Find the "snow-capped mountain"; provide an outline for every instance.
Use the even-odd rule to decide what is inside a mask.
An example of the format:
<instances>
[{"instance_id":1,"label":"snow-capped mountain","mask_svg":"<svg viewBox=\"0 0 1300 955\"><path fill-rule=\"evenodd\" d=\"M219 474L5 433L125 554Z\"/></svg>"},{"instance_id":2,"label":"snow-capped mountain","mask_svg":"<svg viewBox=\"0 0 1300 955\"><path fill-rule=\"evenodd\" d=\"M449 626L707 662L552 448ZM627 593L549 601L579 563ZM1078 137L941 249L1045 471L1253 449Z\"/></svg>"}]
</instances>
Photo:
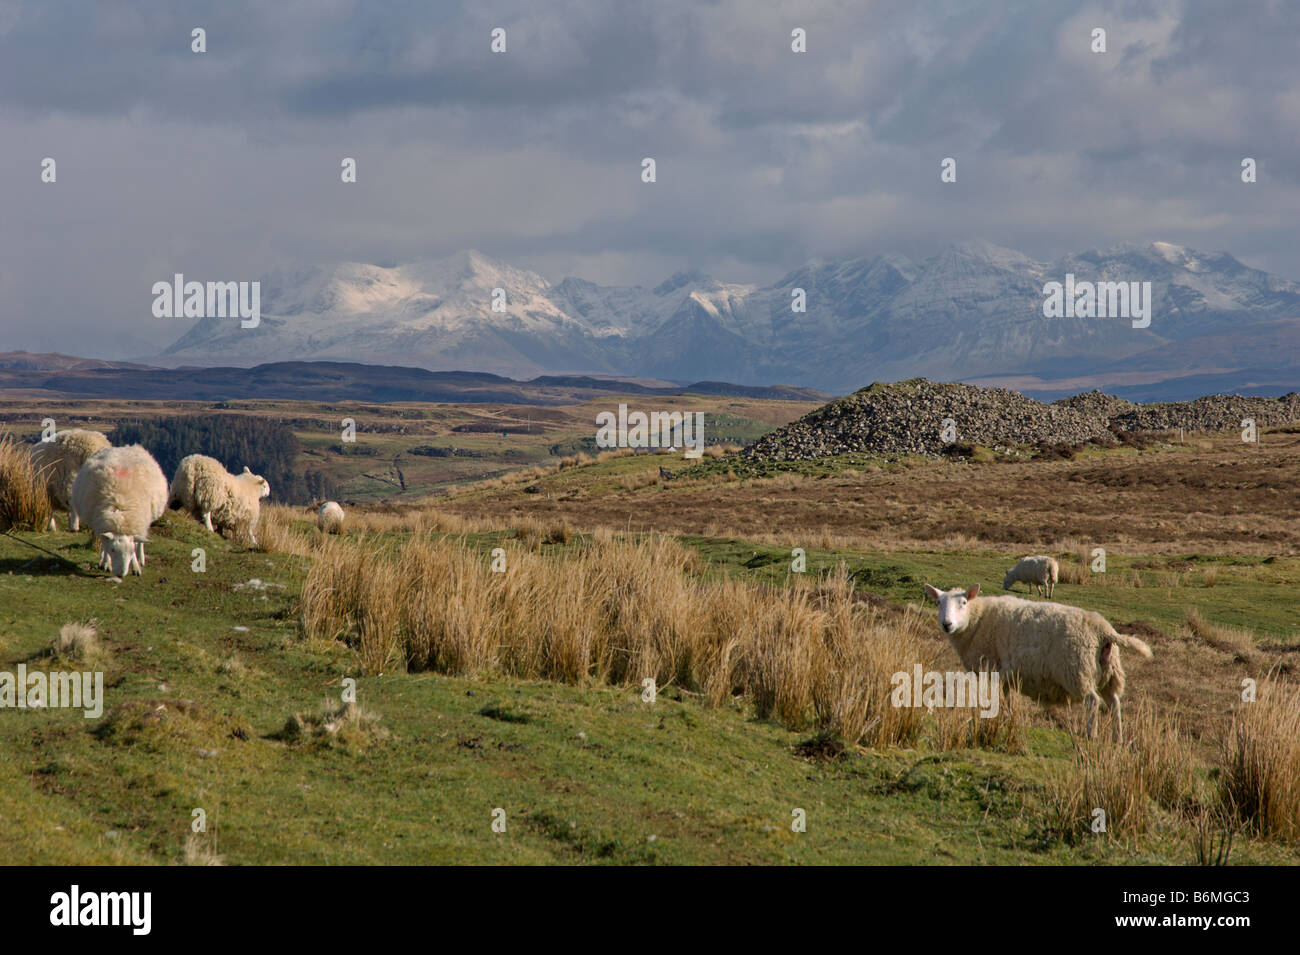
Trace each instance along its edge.
<instances>
[{"instance_id":1,"label":"snow-capped mountain","mask_svg":"<svg viewBox=\"0 0 1300 955\"><path fill-rule=\"evenodd\" d=\"M945 380L1029 376L1044 380L1134 375L1219 374L1267 365L1300 379L1300 285L1247 267L1226 253L1206 253L1162 242L1080 252L1048 264L982 241L952 245L921 263L894 254L808 264L768 286L729 284L697 272L679 272L654 288L603 286L573 277L556 284L473 251L388 268L356 263L274 274L262 279L262 324L249 330L228 319L201 319L159 359L169 364L250 364L278 360L332 359L525 376L549 373L600 373L688 380L723 379L751 385L781 381L842 393L870 382L922 375ZM1063 282L1069 273L1078 281L1151 282L1151 326L1137 329L1125 318L1044 318L1044 283ZM798 289L806 296L806 312L791 310Z\"/></svg>"}]
</instances>

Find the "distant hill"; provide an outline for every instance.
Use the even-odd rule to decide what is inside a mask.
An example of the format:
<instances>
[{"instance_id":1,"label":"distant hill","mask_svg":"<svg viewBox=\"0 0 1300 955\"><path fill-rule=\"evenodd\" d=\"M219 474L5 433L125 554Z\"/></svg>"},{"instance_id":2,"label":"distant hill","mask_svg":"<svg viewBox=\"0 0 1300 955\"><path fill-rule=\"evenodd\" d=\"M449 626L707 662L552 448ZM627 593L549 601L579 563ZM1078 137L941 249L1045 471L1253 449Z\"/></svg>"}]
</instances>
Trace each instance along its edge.
<instances>
[{"instance_id":1,"label":"distant hill","mask_svg":"<svg viewBox=\"0 0 1300 955\"><path fill-rule=\"evenodd\" d=\"M756 387L709 381L679 386L651 386L635 382L589 377L542 377L523 382L489 373L454 371L433 372L417 368L338 362L277 362L250 367L158 368L132 363L97 361L64 356L13 352L0 354L0 393L49 394L73 398L116 398L142 400L220 401L258 399L387 402L483 402L542 405L568 404L605 394L674 395L689 393L799 401L823 401L832 397L812 389L782 386Z\"/></svg>"}]
</instances>

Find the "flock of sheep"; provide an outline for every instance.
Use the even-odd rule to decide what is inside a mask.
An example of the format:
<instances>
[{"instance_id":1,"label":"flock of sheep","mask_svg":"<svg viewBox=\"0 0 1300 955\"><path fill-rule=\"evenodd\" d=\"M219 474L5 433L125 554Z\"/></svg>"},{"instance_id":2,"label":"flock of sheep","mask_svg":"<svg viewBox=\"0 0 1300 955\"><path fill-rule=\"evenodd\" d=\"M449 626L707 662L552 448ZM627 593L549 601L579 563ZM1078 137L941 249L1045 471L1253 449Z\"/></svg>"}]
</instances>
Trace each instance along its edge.
<instances>
[{"instance_id":1,"label":"flock of sheep","mask_svg":"<svg viewBox=\"0 0 1300 955\"><path fill-rule=\"evenodd\" d=\"M33 464L43 478L52 508L68 510L69 530L78 531L83 521L94 534L100 545L99 566L118 577L143 573L149 528L171 507L180 507L202 522L209 531L225 530L244 537L255 547L255 531L260 515L260 501L271 493L268 482L245 467L241 474L230 474L216 458L195 454L182 458L170 486L155 458L141 445L113 447L103 433L81 429L69 429L56 433L51 440L38 443L32 450ZM336 533L342 530L343 512L336 502L326 502L319 511L318 524L322 531ZM55 520L51 516L49 529L54 530Z\"/></svg>"},{"instance_id":2,"label":"flock of sheep","mask_svg":"<svg viewBox=\"0 0 1300 955\"><path fill-rule=\"evenodd\" d=\"M69 529L76 532L84 521L100 543L99 566L117 577L143 572L149 527L171 507L180 507L201 521L209 531L228 530L247 537L254 546L261 500L271 494L268 482L245 467L242 474L229 474L217 459L197 454L182 458L170 486L154 457L142 446L113 447L101 432L70 428L33 447L33 463L44 478L52 507L68 509ZM979 597L979 585L943 591L926 584L926 594L938 604L940 626L967 669L992 669L1019 686L1020 691L1043 703L1083 702L1087 709L1087 735L1095 735L1094 719L1098 704L1114 714L1115 738L1123 740L1120 700L1126 682L1118 650L1123 646L1150 658L1149 645L1134 636L1119 633L1098 613L1062 604L1026 600L1013 596ZM1022 558L1004 577L1004 590L1021 581L1050 599L1059 576L1058 562L1047 555ZM337 502L327 501L320 508L316 520L322 533L340 533L345 514Z\"/></svg>"},{"instance_id":3,"label":"flock of sheep","mask_svg":"<svg viewBox=\"0 0 1300 955\"><path fill-rule=\"evenodd\" d=\"M1009 595L979 597L979 585L942 591L926 583L926 594L938 604L940 626L965 667L971 670L986 669L1000 673L1004 680L1017 682L1021 692L1044 704L1084 702L1087 716L1086 730L1089 737L1095 736L1095 715L1099 705L1114 715L1114 736L1122 743L1123 729L1120 701L1126 680L1120 660L1120 647L1128 648L1149 659L1153 654L1148 644L1134 636L1120 633L1098 613L1063 604L1028 600ZM1050 598L1060 573L1056 559L1041 555L1021 559L1004 577L1003 588L1011 590L1016 582L1025 582Z\"/></svg>"}]
</instances>

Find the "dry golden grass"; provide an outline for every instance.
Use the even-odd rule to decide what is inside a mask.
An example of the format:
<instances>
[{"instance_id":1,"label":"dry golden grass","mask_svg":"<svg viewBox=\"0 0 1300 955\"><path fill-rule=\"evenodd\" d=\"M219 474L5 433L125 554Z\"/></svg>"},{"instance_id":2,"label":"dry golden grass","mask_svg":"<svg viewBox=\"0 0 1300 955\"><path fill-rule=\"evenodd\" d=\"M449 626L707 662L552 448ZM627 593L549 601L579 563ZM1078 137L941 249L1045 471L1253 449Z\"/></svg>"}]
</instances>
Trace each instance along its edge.
<instances>
[{"instance_id":1,"label":"dry golden grass","mask_svg":"<svg viewBox=\"0 0 1300 955\"><path fill-rule=\"evenodd\" d=\"M1189 636L1194 639L1205 643L1222 652L1229 653L1239 660L1248 661L1254 656L1256 643L1254 636L1249 630L1216 624L1206 621L1197 608L1192 608L1186 615L1185 626Z\"/></svg>"},{"instance_id":2,"label":"dry golden grass","mask_svg":"<svg viewBox=\"0 0 1300 955\"><path fill-rule=\"evenodd\" d=\"M349 509L347 516L347 534L432 533L467 534L499 529L498 525L450 513L431 505L412 505L369 508L357 507ZM260 550L310 556L320 546L321 532L316 528L315 509L276 504L270 505L263 504L257 533Z\"/></svg>"},{"instance_id":3,"label":"dry golden grass","mask_svg":"<svg viewBox=\"0 0 1300 955\"><path fill-rule=\"evenodd\" d=\"M585 453L579 453L579 454L561 459L556 468L557 471L563 471L575 467L579 467L591 463L594 459L589 455Z\"/></svg>"},{"instance_id":4,"label":"dry golden grass","mask_svg":"<svg viewBox=\"0 0 1300 955\"><path fill-rule=\"evenodd\" d=\"M44 482L33 465L29 447L15 439L11 433L0 434L0 532L16 529L35 531L44 531L52 513Z\"/></svg>"},{"instance_id":5,"label":"dry golden grass","mask_svg":"<svg viewBox=\"0 0 1300 955\"><path fill-rule=\"evenodd\" d=\"M1105 834L1113 838L1128 838L1152 831L1161 817L1160 809L1177 813L1194 811L1194 757L1190 743L1173 717L1158 713L1153 707L1139 706L1128 721L1128 741L1118 746L1104 736L1104 727L1100 727L1097 740L1074 739L1074 756L1069 769L1049 777L1047 791L1049 826L1061 839L1073 843L1092 830L1098 808L1104 812Z\"/></svg>"},{"instance_id":6,"label":"dry golden grass","mask_svg":"<svg viewBox=\"0 0 1300 955\"><path fill-rule=\"evenodd\" d=\"M1195 797L1194 785L1195 763L1191 744L1182 730L1176 715L1164 716L1154 706L1144 701L1130 711L1126 724L1126 730L1134 757L1143 768L1143 786L1147 795L1164 809L1177 810L1187 808Z\"/></svg>"},{"instance_id":7,"label":"dry golden grass","mask_svg":"<svg viewBox=\"0 0 1300 955\"><path fill-rule=\"evenodd\" d=\"M530 516L526 516L516 519L514 526L514 538L519 541L531 552L539 549L545 537L545 525L540 519Z\"/></svg>"},{"instance_id":8,"label":"dry golden grass","mask_svg":"<svg viewBox=\"0 0 1300 955\"><path fill-rule=\"evenodd\" d=\"M1256 702L1243 702L1238 706L1223 746L1220 800L1222 807L1258 835L1294 841L1300 839L1300 688L1270 678L1259 683Z\"/></svg>"},{"instance_id":9,"label":"dry golden grass","mask_svg":"<svg viewBox=\"0 0 1300 955\"><path fill-rule=\"evenodd\" d=\"M256 534L258 541L257 550L266 553L287 553L305 557L314 554L317 548L316 535L308 530L297 516L299 509L280 504L263 504L260 509L259 519Z\"/></svg>"},{"instance_id":10,"label":"dry golden grass","mask_svg":"<svg viewBox=\"0 0 1300 955\"><path fill-rule=\"evenodd\" d=\"M647 472L624 474L619 479L619 486L628 491L634 491L660 483L658 472Z\"/></svg>"},{"instance_id":11,"label":"dry golden grass","mask_svg":"<svg viewBox=\"0 0 1300 955\"><path fill-rule=\"evenodd\" d=\"M922 638L926 625L922 617L887 615L857 601L843 568L815 584L801 577L786 589L702 579L698 554L657 534L635 542L620 541L605 531L557 554L544 554L507 541L504 572L493 572L491 555L452 539L418 536L400 544L381 545L374 541L330 541L309 573L300 602L303 632L315 640L342 640L358 648L362 669L374 673L402 661L409 668L473 676L493 674L576 683L638 684L650 677L661 689L675 686L716 707L741 696L758 715L800 729L811 727L832 732L850 744L899 744L915 738L925 711L890 706L891 674L931 663L939 644Z\"/></svg>"},{"instance_id":12,"label":"dry golden grass","mask_svg":"<svg viewBox=\"0 0 1300 955\"><path fill-rule=\"evenodd\" d=\"M91 619L83 622L70 622L63 625L52 643L52 651L55 656L70 661L91 662L99 658L101 649L98 639L97 627L98 621Z\"/></svg>"},{"instance_id":13,"label":"dry golden grass","mask_svg":"<svg viewBox=\"0 0 1300 955\"><path fill-rule=\"evenodd\" d=\"M1093 575L1089 563L1078 563L1072 560L1067 559L1058 561L1059 570L1058 582L1073 585L1084 585L1092 583Z\"/></svg>"},{"instance_id":14,"label":"dry golden grass","mask_svg":"<svg viewBox=\"0 0 1300 955\"><path fill-rule=\"evenodd\" d=\"M1004 684L999 687L999 708L996 716L982 717L977 708L935 708L932 747L939 750L982 748L1023 755L1028 753L1028 729L1035 706L1033 702L1019 693L1015 686Z\"/></svg>"}]
</instances>

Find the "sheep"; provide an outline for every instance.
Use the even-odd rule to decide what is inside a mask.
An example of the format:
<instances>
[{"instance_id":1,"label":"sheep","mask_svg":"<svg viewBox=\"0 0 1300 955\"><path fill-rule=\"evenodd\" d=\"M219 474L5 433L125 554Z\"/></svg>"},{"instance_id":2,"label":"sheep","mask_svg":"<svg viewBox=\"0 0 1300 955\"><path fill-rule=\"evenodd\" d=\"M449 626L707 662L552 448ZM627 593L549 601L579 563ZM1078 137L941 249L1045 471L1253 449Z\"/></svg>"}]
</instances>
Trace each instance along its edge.
<instances>
[{"instance_id":1,"label":"sheep","mask_svg":"<svg viewBox=\"0 0 1300 955\"><path fill-rule=\"evenodd\" d=\"M332 533L337 534L342 533L344 520L344 511L338 503L333 501L327 501L320 506L317 517L318 528L323 533Z\"/></svg>"},{"instance_id":2,"label":"sheep","mask_svg":"<svg viewBox=\"0 0 1300 955\"><path fill-rule=\"evenodd\" d=\"M270 486L264 478L251 472L247 466L240 475L229 474L221 463L213 458L196 454L181 459L171 485L169 504L187 510L211 532L219 528L247 535L252 547L257 544L254 532L260 516L260 499L270 496Z\"/></svg>"},{"instance_id":3,"label":"sheep","mask_svg":"<svg viewBox=\"0 0 1300 955\"><path fill-rule=\"evenodd\" d=\"M1100 614L1064 604L1033 601L1011 596L979 597L979 586L942 591L926 583L924 592L938 603L940 625L964 666L974 671L984 667L998 672L1005 681L1019 681L1020 691L1046 705L1083 701L1087 712L1087 732L1090 739L1095 736L1094 718L1098 702L1115 715L1115 739L1122 743L1123 733L1120 699L1126 682L1118 648L1126 647L1149 659L1153 654L1148 644L1134 636L1118 633Z\"/></svg>"},{"instance_id":4,"label":"sheep","mask_svg":"<svg viewBox=\"0 0 1300 955\"><path fill-rule=\"evenodd\" d=\"M1017 582L1025 582L1029 584L1031 593L1041 589L1043 596L1050 599L1054 592L1054 587L1059 577L1059 565L1056 559L1046 555L1023 557L1004 575L1003 590L1012 590Z\"/></svg>"},{"instance_id":5,"label":"sheep","mask_svg":"<svg viewBox=\"0 0 1300 955\"><path fill-rule=\"evenodd\" d=\"M70 506L75 517L86 522L100 544L99 568L110 570L115 577L124 577L131 572L141 576L144 563L144 548L150 525L166 511L167 481L155 459L140 445L126 447L107 448L93 454L80 469L72 487Z\"/></svg>"},{"instance_id":6,"label":"sheep","mask_svg":"<svg viewBox=\"0 0 1300 955\"><path fill-rule=\"evenodd\" d=\"M106 436L100 432L83 429L68 429L56 433L51 440L38 442L31 450L32 464L44 479L52 509L69 509L69 531L79 531L79 522L70 507L71 491L78 472L87 459L97 452L111 446ZM56 530L55 518L51 515L47 528L50 532Z\"/></svg>"}]
</instances>

